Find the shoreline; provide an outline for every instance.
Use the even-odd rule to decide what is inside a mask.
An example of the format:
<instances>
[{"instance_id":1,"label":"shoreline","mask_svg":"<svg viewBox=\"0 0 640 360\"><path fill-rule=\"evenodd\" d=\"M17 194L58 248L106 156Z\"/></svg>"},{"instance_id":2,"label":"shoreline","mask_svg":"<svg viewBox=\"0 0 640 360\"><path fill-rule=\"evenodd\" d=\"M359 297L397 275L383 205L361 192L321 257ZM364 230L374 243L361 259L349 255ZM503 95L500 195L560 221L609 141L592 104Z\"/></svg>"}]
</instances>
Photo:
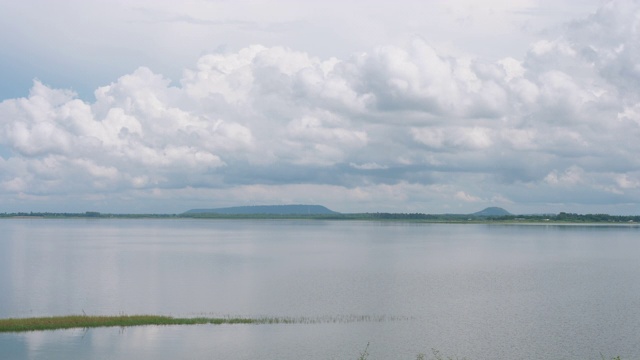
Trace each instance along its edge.
<instances>
[{"instance_id":1,"label":"shoreline","mask_svg":"<svg viewBox=\"0 0 640 360\"><path fill-rule=\"evenodd\" d=\"M342 221L349 222L354 221L388 223L440 224L475 224L498 225L524 225L557 226L605 226L628 227L640 227L640 222L632 221L574 221L539 219L493 219L489 218L477 219L453 219L449 218L437 219L391 218L380 218L346 214L342 217L302 216L265 216L261 215L251 216L241 215L237 216L229 215L199 216L161 215L133 215L121 214L105 215L98 217L88 217L79 215L49 216L45 215L29 216L4 216L0 214L0 220L89 220L93 221L102 220L217 220L256 220L260 221L273 220L308 221Z\"/></svg>"}]
</instances>

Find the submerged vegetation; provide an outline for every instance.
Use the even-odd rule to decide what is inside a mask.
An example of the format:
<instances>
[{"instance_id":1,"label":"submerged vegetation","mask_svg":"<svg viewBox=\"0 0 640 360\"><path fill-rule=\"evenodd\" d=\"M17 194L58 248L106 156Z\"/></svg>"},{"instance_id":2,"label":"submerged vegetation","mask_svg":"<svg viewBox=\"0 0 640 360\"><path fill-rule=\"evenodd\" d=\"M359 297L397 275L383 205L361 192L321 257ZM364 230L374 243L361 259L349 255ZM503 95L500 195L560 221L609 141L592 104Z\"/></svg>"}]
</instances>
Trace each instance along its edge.
<instances>
[{"instance_id":1,"label":"submerged vegetation","mask_svg":"<svg viewBox=\"0 0 640 360\"><path fill-rule=\"evenodd\" d=\"M466 357L460 358L456 356L446 356L442 354L439 350L431 348L431 357L425 353L420 353L416 355L416 360L468 360ZM368 343L364 349L360 354L357 360L368 360L369 354L368 350L370 343ZM604 355L600 354L601 360L623 360L621 356L612 357L607 359Z\"/></svg>"},{"instance_id":2,"label":"submerged vegetation","mask_svg":"<svg viewBox=\"0 0 640 360\"><path fill-rule=\"evenodd\" d=\"M420 353L416 356L416 360L468 360L465 358L461 358L448 356L446 357L442 355L438 350L432 349L431 353L432 353L433 357L429 357L424 353ZM369 355L368 349L370 344L368 343L363 352L360 353L358 360L367 360ZM622 360L618 358L619 359L611 359L614 360Z\"/></svg>"}]
</instances>

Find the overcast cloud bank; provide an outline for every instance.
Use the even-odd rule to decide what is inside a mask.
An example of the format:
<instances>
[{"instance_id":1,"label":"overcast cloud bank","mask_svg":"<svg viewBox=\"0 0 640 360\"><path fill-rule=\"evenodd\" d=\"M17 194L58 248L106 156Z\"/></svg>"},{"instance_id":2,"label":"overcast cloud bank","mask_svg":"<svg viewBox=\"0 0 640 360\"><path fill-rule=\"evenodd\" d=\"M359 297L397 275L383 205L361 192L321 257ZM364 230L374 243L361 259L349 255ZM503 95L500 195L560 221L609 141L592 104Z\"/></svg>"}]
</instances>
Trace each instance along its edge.
<instances>
[{"instance_id":1,"label":"overcast cloud bank","mask_svg":"<svg viewBox=\"0 0 640 360\"><path fill-rule=\"evenodd\" d=\"M590 16L568 24L562 35L534 42L523 59L505 58L494 63L477 58L444 55L419 36L397 46L383 46L343 59L320 59L290 48L252 45L238 51L204 55L175 83L144 66L95 91L95 101L84 101L71 91L53 88L35 80L28 97L0 102L0 193L3 211L26 210L64 211L179 212L191 208L259 204L317 203L341 212L380 211L415 212L472 212L489 205L503 206L512 212L571 211L640 214L640 5L635 1L608 2Z\"/></svg>"}]
</instances>

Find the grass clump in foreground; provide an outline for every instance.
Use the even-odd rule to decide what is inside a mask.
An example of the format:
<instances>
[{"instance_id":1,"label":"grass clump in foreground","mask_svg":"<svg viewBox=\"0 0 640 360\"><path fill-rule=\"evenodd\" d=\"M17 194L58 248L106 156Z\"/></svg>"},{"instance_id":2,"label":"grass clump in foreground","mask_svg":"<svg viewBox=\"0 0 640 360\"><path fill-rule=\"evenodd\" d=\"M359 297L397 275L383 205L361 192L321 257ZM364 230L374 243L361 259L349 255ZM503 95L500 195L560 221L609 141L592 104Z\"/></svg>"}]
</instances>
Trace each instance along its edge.
<instances>
[{"instance_id":1,"label":"grass clump in foreground","mask_svg":"<svg viewBox=\"0 0 640 360\"><path fill-rule=\"evenodd\" d=\"M203 317L193 318L176 318L168 316L148 315L129 315L107 316L69 315L70 316L18 318L0 319L0 332L19 332L49 330L79 328L112 327L122 327L152 325L186 325L209 324L219 325L220 324L246 324L269 323L269 319L233 318L207 318Z\"/></svg>"},{"instance_id":2,"label":"grass clump in foreground","mask_svg":"<svg viewBox=\"0 0 640 360\"><path fill-rule=\"evenodd\" d=\"M153 325L189 325L210 324L214 325L229 324L298 324L331 323L377 322L407 320L409 318L399 317L356 315L321 317L262 317L258 318L240 317L208 317L176 318L168 316L154 315L129 315L107 316L73 315L68 316L17 318L0 319L0 332L20 332L50 330L79 328L114 327L123 327Z\"/></svg>"}]
</instances>

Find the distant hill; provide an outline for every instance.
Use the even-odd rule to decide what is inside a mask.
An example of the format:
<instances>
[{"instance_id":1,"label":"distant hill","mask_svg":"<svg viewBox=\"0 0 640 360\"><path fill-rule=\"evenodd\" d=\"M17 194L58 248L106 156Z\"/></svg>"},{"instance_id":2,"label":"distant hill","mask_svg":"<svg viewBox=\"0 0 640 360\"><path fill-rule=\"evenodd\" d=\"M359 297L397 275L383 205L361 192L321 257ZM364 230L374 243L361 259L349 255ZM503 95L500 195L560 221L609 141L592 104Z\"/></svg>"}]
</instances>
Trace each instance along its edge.
<instances>
[{"instance_id":1,"label":"distant hill","mask_svg":"<svg viewBox=\"0 0 640 360\"><path fill-rule=\"evenodd\" d=\"M472 216L485 217L496 217L501 216L512 215L511 213L504 209L499 207L489 207L475 213L471 214Z\"/></svg>"},{"instance_id":2,"label":"distant hill","mask_svg":"<svg viewBox=\"0 0 640 360\"><path fill-rule=\"evenodd\" d=\"M340 214L320 205L264 205L260 206L243 206L219 208L207 209L191 209L183 214L212 214L235 215L251 215L262 214L277 215L323 215Z\"/></svg>"}]
</instances>

